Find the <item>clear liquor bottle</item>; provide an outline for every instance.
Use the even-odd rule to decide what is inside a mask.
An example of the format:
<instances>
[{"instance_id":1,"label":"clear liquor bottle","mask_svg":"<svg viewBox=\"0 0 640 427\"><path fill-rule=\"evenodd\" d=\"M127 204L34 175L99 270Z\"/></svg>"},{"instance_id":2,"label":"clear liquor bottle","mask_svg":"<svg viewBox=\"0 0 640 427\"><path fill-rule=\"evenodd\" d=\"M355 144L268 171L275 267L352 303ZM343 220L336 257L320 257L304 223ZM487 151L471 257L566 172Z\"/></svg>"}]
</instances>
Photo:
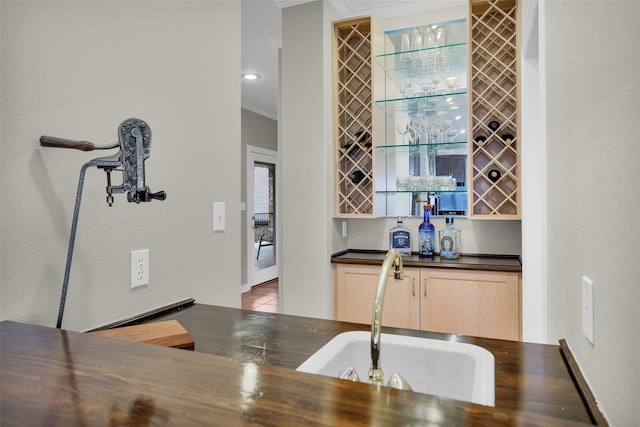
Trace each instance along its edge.
<instances>
[{"instance_id":1,"label":"clear liquor bottle","mask_svg":"<svg viewBox=\"0 0 640 427\"><path fill-rule=\"evenodd\" d=\"M440 258L445 259L456 259L460 258L461 236L461 231L453 227L453 218L449 217L446 220L446 226L444 230L439 230L440 252Z\"/></svg>"},{"instance_id":2,"label":"clear liquor bottle","mask_svg":"<svg viewBox=\"0 0 640 427\"><path fill-rule=\"evenodd\" d=\"M411 235L410 230L404 227L402 218L398 217L396 227L391 228L389 238L390 245L390 249L396 249L400 252L401 256L411 256Z\"/></svg>"}]
</instances>

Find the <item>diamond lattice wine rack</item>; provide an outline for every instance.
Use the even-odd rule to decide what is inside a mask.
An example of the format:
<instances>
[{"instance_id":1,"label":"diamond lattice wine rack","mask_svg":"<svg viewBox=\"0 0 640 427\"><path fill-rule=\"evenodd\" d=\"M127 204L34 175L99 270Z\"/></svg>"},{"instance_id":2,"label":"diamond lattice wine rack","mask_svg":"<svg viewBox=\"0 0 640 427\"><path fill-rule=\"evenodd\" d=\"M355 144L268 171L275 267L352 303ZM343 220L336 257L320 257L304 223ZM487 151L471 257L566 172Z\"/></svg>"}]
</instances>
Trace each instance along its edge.
<instances>
[{"instance_id":1,"label":"diamond lattice wine rack","mask_svg":"<svg viewBox=\"0 0 640 427\"><path fill-rule=\"evenodd\" d=\"M518 71L517 1L513 0L470 0L470 30L471 128L474 141L470 145L471 159L471 177L470 216L476 218L520 219L519 150L519 100Z\"/></svg>"},{"instance_id":2,"label":"diamond lattice wine rack","mask_svg":"<svg viewBox=\"0 0 640 427\"><path fill-rule=\"evenodd\" d=\"M334 22L334 86L335 126L334 133L336 178L335 205L335 216L342 217L373 216L373 196L372 103L372 54L371 19L367 17L358 19Z\"/></svg>"}]
</instances>

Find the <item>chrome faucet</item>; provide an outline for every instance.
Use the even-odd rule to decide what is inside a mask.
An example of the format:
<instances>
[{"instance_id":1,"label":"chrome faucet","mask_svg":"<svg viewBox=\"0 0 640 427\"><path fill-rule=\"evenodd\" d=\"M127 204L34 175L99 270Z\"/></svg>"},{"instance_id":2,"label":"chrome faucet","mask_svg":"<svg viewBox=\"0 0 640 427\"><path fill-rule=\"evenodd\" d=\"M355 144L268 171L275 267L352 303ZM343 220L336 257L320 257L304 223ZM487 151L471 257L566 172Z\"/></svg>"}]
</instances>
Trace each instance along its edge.
<instances>
[{"instance_id":1,"label":"chrome faucet","mask_svg":"<svg viewBox=\"0 0 640 427\"><path fill-rule=\"evenodd\" d=\"M381 346L380 339L381 335L383 306L389 274L392 267L394 268L394 278L397 280L403 280L404 275L401 255L397 249L391 249L387 253L382 265L376 292L373 308L371 331L371 354L372 364L368 373L368 383L377 386L384 385L384 374L380 366L380 354ZM387 386L402 390L413 390L408 383L400 374L396 372L390 376ZM351 366L342 371L338 377L350 381L359 382L360 379L354 367Z\"/></svg>"},{"instance_id":2,"label":"chrome faucet","mask_svg":"<svg viewBox=\"0 0 640 427\"><path fill-rule=\"evenodd\" d=\"M383 263L378 282L376 294L373 307L371 331L371 354L372 364L368 374L369 378L368 383L376 385L383 385L384 374L380 366L380 351L381 347L380 338L381 332L383 307L389 273L392 267L394 268L394 278L397 280L402 280L404 276L402 259L398 249L391 249L387 253ZM410 390L411 388L399 374L394 373L390 381L391 385L397 388L406 389ZM400 383L400 386L392 385Z\"/></svg>"}]
</instances>

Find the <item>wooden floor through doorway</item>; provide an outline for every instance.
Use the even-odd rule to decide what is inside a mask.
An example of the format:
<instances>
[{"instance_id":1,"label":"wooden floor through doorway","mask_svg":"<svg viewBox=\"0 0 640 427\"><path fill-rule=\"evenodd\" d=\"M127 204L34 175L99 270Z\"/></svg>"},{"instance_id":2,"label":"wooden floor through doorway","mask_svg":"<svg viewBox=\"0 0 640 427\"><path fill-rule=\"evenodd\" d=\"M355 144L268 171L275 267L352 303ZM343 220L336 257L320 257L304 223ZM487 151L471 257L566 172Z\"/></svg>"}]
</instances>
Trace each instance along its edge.
<instances>
[{"instance_id":1,"label":"wooden floor through doorway","mask_svg":"<svg viewBox=\"0 0 640 427\"><path fill-rule=\"evenodd\" d=\"M278 279L274 279L274 280L255 286L249 291L242 294L242 308L250 310L275 313L279 313L279 292Z\"/></svg>"}]
</instances>

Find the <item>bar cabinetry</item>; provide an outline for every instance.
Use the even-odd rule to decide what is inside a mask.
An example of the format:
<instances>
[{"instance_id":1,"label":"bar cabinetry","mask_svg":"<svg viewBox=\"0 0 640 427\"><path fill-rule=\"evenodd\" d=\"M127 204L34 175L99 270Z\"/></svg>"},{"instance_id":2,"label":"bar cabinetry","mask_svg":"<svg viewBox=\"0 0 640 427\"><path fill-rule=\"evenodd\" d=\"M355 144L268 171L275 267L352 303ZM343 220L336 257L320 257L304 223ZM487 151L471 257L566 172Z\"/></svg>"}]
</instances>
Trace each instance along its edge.
<instances>
[{"instance_id":1,"label":"bar cabinetry","mask_svg":"<svg viewBox=\"0 0 640 427\"><path fill-rule=\"evenodd\" d=\"M470 28L469 36L470 54L470 102L471 134L474 140L470 145L470 217L476 219L519 219L521 214L520 203L520 186L519 87L519 61L518 13L516 0L470 0L469 16Z\"/></svg>"},{"instance_id":2,"label":"bar cabinetry","mask_svg":"<svg viewBox=\"0 0 640 427\"><path fill-rule=\"evenodd\" d=\"M373 71L372 63L375 35L378 31L376 21L370 17L333 22L333 94L334 116L334 164L335 168L334 217L374 217L374 194L373 153L372 142L374 138L374 120L375 112L373 108Z\"/></svg>"},{"instance_id":3,"label":"bar cabinetry","mask_svg":"<svg viewBox=\"0 0 640 427\"><path fill-rule=\"evenodd\" d=\"M404 267L404 280L396 281L392 276L388 280L382 322L383 326L389 326L501 339L521 340L521 308L520 303L521 273L474 270L456 270L445 268L426 268ZM372 310L380 270L378 266L343 264L334 264L335 304L335 320L371 324Z\"/></svg>"},{"instance_id":4,"label":"bar cabinetry","mask_svg":"<svg viewBox=\"0 0 640 427\"><path fill-rule=\"evenodd\" d=\"M376 107L384 111L384 139L376 142L376 194L384 205L385 216L421 216L424 203L431 203L433 215L467 215L467 176L468 132L467 67L468 57L466 20L459 20L433 25L425 25L386 32L384 36L385 52L375 57L375 65L381 69L377 75L385 78L375 93Z\"/></svg>"}]
</instances>

